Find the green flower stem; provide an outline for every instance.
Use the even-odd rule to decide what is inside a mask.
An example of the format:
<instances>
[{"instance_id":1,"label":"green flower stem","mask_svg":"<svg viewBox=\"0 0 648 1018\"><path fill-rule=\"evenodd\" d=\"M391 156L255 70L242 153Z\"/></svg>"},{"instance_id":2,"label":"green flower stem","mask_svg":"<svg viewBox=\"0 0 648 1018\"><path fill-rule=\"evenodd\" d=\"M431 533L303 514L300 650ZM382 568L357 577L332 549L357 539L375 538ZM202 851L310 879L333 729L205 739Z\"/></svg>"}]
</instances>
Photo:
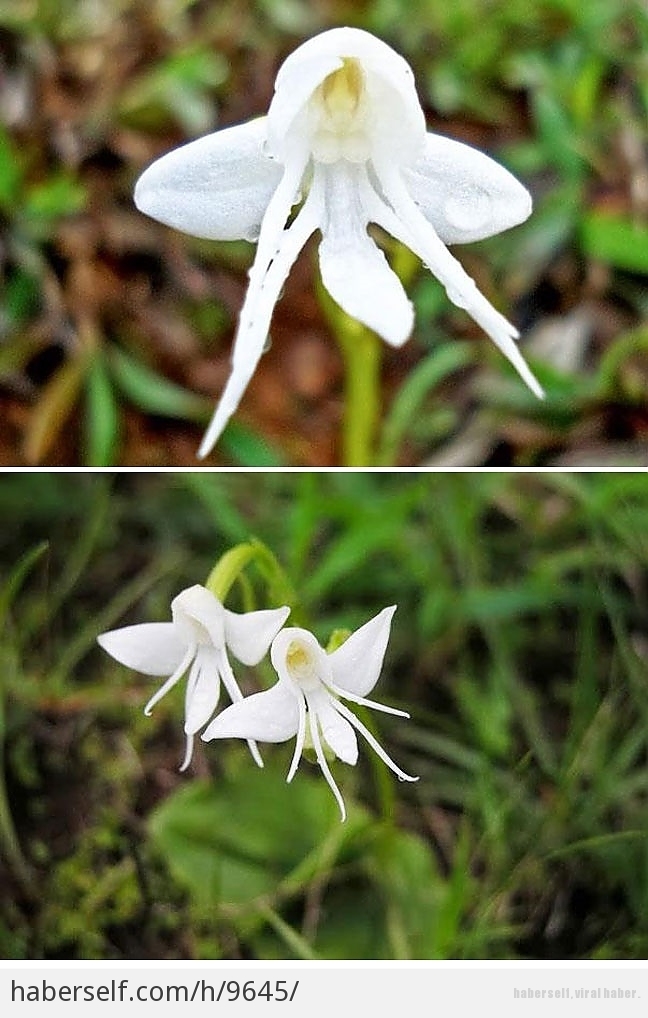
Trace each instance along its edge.
<instances>
[{"instance_id":1,"label":"green flower stem","mask_svg":"<svg viewBox=\"0 0 648 1018\"><path fill-rule=\"evenodd\" d=\"M254 609L253 592L248 579L244 572L249 565L254 564L265 584L269 602L273 604L287 603L294 611L297 605L297 595L290 579L274 554L262 542L252 537L249 542L239 544L225 552L213 567L204 585L223 603L235 581L243 585L246 612Z\"/></svg>"},{"instance_id":2,"label":"green flower stem","mask_svg":"<svg viewBox=\"0 0 648 1018\"><path fill-rule=\"evenodd\" d=\"M317 288L319 302L331 330L342 353L345 376L345 394L342 461L344 466L355 467L372 466L376 460L374 449L381 408L380 375L382 352L382 341L369 329L343 312L319 282Z\"/></svg>"},{"instance_id":3,"label":"green flower stem","mask_svg":"<svg viewBox=\"0 0 648 1018\"><path fill-rule=\"evenodd\" d=\"M252 542L240 544L229 550L221 556L212 569L205 583L206 587L223 603L233 585L248 565L256 556L256 550Z\"/></svg>"},{"instance_id":4,"label":"green flower stem","mask_svg":"<svg viewBox=\"0 0 648 1018\"><path fill-rule=\"evenodd\" d=\"M317 292L320 305L342 354L345 372L345 402L343 424L342 464L351 467L374 466L377 461L376 442L381 416L381 370L383 341L371 330L341 310L319 281L317 285ZM413 279L420 265L418 258L402 244L388 242L386 246L391 254L391 266L406 289Z\"/></svg>"},{"instance_id":5,"label":"green flower stem","mask_svg":"<svg viewBox=\"0 0 648 1018\"><path fill-rule=\"evenodd\" d=\"M318 957L304 937L291 926L269 905L264 904L259 907L259 913L263 918L273 929L288 948L293 952L297 959L304 961L318 961Z\"/></svg>"},{"instance_id":6,"label":"green flower stem","mask_svg":"<svg viewBox=\"0 0 648 1018\"><path fill-rule=\"evenodd\" d=\"M345 404L343 424L343 464L349 467L359 467L372 466L375 461L375 439L381 411L380 372L382 353L381 341L374 333L351 319L347 319L347 327L339 330L336 337L344 358L345 370Z\"/></svg>"}]
</instances>

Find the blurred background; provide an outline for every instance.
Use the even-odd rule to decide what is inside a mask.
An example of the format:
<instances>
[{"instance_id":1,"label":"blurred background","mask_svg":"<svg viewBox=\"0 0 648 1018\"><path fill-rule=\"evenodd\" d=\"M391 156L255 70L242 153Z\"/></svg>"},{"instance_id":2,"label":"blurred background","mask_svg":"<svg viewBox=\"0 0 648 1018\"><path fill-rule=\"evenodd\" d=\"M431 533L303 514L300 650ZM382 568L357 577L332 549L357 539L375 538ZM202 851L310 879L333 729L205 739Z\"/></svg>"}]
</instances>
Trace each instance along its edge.
<instances>
[{"instance_id":1,"label":"blurred background","mask_svg":"<svg viewBox=\"0 0 648 1018\"><path fill-rule=\"evenodd\" d=\"M644 474L197 474L174 475L4 474L0 480L1 630L0 755L0 954L6 958L294 958L639 959L648 957L648 477ZM94 644L98 632L126 624L168 620L170 601L184 586L203 581L222 552L254 535L274 552L295 589L294 609L324 644L335 627L355 628L388 604L399 605L375 698L410 711L411 720L374 714L365 718L394 760L421 781L401 785L363 743L357 768L333 763L350 814L345 825L319 769L304 758L292 785L284 784L293 745L262 746L266 769L258 770L239 740L197 745L190 771L178 773L184 750L183 691L179 686L144 717L143 706L158 682L121 668ZM237 667L245 691L274 682L272 670ZM269 606L266 573L247 574L258 605ZM238 585L227 606L240 608Z\"/></svg>"},{"instance_id":2,"label":"blurred background","mask_svg":"<svg viewBox=\"0 0 648 1018\"><path fill-rule=\"evenodd\" d=\"M415 334L402 351L383 350L383 428L377 455L380 463L451 465L647 465L648 166L646 152L648 100L648 13L642 0L453 0L379 0L368 2L277 0L0 0L0 396L3 421L0 464L192 465L205 422L228 374L232 337L254 249L249 244L202 243L140 216L132 204L133 182L150 161L186 140L266 112L278 65L305 37L343 23L367 29L389 42L411 62L430 128L487 150L520 177L534 194L535 212L526 224L489 241L455 250L482 290L522 329L524 352L548 392L540 405L477 326L450 303L430 274L418 269L409 288L417 309ZM343 405L341 361L317 300L312 244L297 262L273 319L271 347L211 462L244 465L327 465L340 463L340 423Z\"/></svg>"}]
</instances>

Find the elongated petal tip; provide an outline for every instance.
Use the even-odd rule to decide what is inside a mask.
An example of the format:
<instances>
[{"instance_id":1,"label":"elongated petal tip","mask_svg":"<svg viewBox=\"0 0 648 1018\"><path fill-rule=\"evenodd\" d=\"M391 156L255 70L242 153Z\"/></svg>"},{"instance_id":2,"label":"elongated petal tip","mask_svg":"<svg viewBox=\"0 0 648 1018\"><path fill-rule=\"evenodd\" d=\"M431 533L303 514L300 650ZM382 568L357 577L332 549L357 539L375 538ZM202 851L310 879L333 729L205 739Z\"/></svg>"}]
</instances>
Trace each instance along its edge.
<instances>
[{"instance_id":1,"label":"elongated petal tip","mask_svg":"<svg viewBox=\"0 0 648 1018\"><path fill-rule=\"evenodd\" d=\"M198 459L203 460L212 452L230 418L236 410L236 406L228 407L223 405L222 400L217 406L213 416L202 440L196 455Z\"/></svg>"},{"instance_id":2,"label":"elongated petal tip","mask_svg":"<svg viewBox=\"0 0 648 1018\"><path fill-rule=\"evenodd\" d=\"M182 763L179 768L180 772L184 772L190 765L193 754L193 747L194 739L193 735L187 735L185 755Z\"/></svg>"}]
</instances>

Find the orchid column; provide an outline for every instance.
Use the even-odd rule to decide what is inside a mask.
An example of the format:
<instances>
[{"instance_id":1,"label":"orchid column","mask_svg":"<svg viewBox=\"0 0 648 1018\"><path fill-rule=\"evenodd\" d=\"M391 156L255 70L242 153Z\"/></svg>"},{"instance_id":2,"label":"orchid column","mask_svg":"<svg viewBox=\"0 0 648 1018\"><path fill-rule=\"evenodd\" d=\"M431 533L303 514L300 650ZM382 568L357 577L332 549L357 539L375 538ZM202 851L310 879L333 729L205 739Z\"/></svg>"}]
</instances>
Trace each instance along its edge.
<instances>
[{"instance_id":1,"label":"orchid column","mask_svg":"<svg viewBox=\"0 0 648 1018\"><path fill-rule=\"evenodd\" d=\"M401 347L413 330L413 309L402 284L367 231L368 223L376 223L417 254L443 285L451 301L464 309L481 325L539 397L543 393L518 350L516 329L488 302L444 244L482 239L525 220L531 211L530 195L509 172L475 149L427 132L410 66L385 43L358 29L340 28L327 31L300 46L282 65L276 79L275 94L266 117L207 136L161 158L140 177L134 197L139 208L167 224L204 238L259 240L235 340L231 375L200 447L199 456L207 456L236 409L263 352L274 306L293 262L311 235L320 230L319 261L323 285L339 307L394 347ZM302 205L290 226L286 226L294 206Z\"/></svg>"}]
</instances>

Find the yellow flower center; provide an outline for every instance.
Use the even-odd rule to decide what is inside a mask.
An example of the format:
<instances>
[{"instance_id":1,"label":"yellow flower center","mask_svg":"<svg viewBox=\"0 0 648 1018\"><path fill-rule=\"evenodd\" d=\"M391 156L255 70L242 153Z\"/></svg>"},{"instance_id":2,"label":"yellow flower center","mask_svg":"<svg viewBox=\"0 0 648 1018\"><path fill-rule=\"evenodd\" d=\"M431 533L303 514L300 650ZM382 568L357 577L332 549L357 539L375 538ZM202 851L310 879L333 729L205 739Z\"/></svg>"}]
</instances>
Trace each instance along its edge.
<instances>
[{"instance_id":1,"label":"yellow flower center","mask_svg":"<svg viewBox=\"0 0 648 1018\"><path fill-rule=\"evenodd\" d=\"M362 70L357 60L349 58L343 60L343 66L328 76L320 87L321 97L330 119L350 123L357 111L364 84Z\"/></svg>"},{"instance_id":2,"label":"yellow flower center","mask_svg":"<svg viewBox=\"0 0 648 1018\"><path fill-rule=\"evenodd\" d=\"M298 639L294 639L289 643L286 653L286 664L290 677L299 685L304 688L313 688L318 685L320 681L317 671L317 659L308 646Z\"/></svg>"},{"instance_id":3,"label":"yellow flower center","mask_svg":"<svg viewBox=\"0 0 648 1018\"><path fill-rule=\"evenodd\" d=\"M328 75L315 92L311 101L317 118L317 125L312 144L313 155L316 160L330 164L342 158L353 162L363 162L368 159L370 150L368 138L364 129L366 121L365 82L363 71L358 59L344 57L342 67Z\"/></svg>"}]
</instances>

